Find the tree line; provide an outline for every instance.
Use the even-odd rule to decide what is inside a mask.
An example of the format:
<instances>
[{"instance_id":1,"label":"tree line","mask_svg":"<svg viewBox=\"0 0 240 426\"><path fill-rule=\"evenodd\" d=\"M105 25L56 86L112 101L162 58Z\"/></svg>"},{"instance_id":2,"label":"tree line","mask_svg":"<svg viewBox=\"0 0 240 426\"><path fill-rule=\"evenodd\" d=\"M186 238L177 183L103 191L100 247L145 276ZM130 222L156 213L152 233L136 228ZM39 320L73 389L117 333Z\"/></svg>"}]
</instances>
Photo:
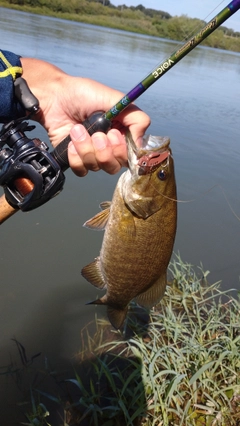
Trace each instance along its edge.
<instances>
[{"instance_id":1,"label":"tree line","mask_svg":"<svg viewBox=\"0 0 240 426\"><path fill-rule=\"evenodd\" d=\"M190 18L186 15L176 16L172 16L168 13L164 11L147 8L140 4L136 7L123 5L115 6L108 0L4 0L0 0L0 5L8 7L13 7L46 15L57 16L78 21L96 24L160 37L180 41L186 40L192 36L207 23L197 18ZM202 43L210 47L236 51L240 51L240 42L239 44L240 33L232 29L225 26L221 26Z\"/></svg>"}]
</instances>

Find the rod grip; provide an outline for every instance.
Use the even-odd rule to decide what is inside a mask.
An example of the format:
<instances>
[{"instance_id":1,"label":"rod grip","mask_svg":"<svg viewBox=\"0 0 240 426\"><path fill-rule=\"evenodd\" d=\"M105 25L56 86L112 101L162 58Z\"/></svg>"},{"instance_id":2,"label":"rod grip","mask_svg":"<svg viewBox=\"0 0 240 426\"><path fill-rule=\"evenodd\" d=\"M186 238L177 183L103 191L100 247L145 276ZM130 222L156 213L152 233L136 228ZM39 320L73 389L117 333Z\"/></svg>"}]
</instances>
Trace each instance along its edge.
<instances>
[{"instance_id":1,"label":"rod grip","mask_svg":"<svg viewBox=\"0 0 240 426\"><path fill-rule=\"evenodd\" d=\"M63 172L68 169L69 165L68 156L68 145L71 140L70 135L68 135L61 141L51 153L51 154L60 166Z\"/></svg>"},{"instance_id":2,"label":"rod grip","mask_svg":"<svg viewBox=\"0 0 240 426\"><path fill-rule=\"evenodd\" d=\"M0 198L0 225L6 220L10 217L15 213L18 212L18 209L14 209L7 201L4 194Z\"/></svg>"}]
</instances>

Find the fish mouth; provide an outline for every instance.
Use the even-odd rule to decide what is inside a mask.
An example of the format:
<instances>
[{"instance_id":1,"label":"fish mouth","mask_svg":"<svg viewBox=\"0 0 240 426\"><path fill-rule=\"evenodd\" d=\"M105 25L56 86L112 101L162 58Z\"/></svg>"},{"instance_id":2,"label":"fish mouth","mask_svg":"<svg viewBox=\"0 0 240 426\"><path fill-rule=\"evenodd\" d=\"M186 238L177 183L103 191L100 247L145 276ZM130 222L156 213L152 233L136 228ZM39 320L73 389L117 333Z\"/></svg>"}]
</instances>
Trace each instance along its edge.
<instances>
[{"instance_id":1,"label":"fish mouth","mask_svg":"<svg viewBox=\"0 0 240 426\"><path fill-rule=\"evenodd\" d=\"M143 146L138 150L137 157L138 161L137 162L138 167L139 165L139 170L138 175L145 175L153 172L159 168L160 164L167 160L170 154L170 150L168 149L170 142L169 137L165 137L148 135L143 138Z\"/></svg>"},{"instance_id":2,"label":"fish mouth","mask_svg":"<svg viewBox=\"0 0 240 426\"><path fill-rule=\"evenodd\" d=\"M126 138L128 146L128 161L129 167L132 172L138 170L137 174L142 175L151 173L157 169L161 163L168 159L171 154L171 151L169 147L170 142L170 138L166 136L162 136L144 135L142 139L142 143L141 147L137 147L133 140L130 132L126 133Z\"/></svg>"},{"instance_id":3,"label":"fish mouth","mask_svg":"<svg viewBox=\"0 0 240 426\"><path fill-rule=\"evenodd\" d=\"M165 151L169 146L170 142L170 138L167 136L158 136L148 135L144 135L143 139L142 140L142 146L138 151L138 158L139 158L143 155L149 153L149 151Z\"/></svg>"}]
</instances>

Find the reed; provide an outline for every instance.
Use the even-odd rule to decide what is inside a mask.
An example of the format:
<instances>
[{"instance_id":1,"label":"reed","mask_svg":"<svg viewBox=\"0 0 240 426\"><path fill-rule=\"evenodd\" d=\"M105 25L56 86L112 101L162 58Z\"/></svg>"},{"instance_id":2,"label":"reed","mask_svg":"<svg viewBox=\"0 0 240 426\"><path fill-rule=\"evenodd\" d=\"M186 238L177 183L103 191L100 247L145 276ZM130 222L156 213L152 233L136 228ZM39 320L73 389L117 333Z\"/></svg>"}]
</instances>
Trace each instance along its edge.
<instances>
[{"instance_id":1,"label":"reed","mask_svg":"<svg viewBox=\"0 0 240 426\"><path fill-rule=\"evenodd\" d=\"M88 425L113 425L118 424L132 426L136 425L147 426L173 425L186 426L236 426L240 423L240 301L231 295L232 291L220 291L220 282L210 285L207 280L208 273L199 266L197 274L191 265L184 263L178 255L169 266L173 277L167 288L166 295L160 304L149 312L149 321L144 325L139 323L133 314L137 313L136 306L132 304L128 323L124 336L112 330L104 320L97 320L96 334L92 338L86 330L85 349L78 355L82 363L89 353L95 354L92 363L94 373L88 383L77 375L74 381L82 395L77 404L82 420L87 418ZM129 360L125 365L124 360Z\"/></svg>"},{"instance_id":2,"label":"reed","mask_svg":"<svg viewBox=\"0 0 240 426\"><path fill-rule=\"evenodd\" d=\"M1 373L13 377L24 395L24 400L19 402L19 406L27 410L26 421L20 424L31 426L56 426L56 412L59 426L235 426L240 424L240 293L233 290L221 291L220 282L210 284L208 280L209 273L201 266L196 269L176 255L170 264L169 271L172 277L168 284L165 297L155 308L148 311L131 304L124 333L113 330L106 320L97 318L82 330L79 345L81 349L77 355L74 369L63 372L55 371L44 358L44 366L33 367L41 361L39 353L27 358L25 347L15 340L22 361L22 368L17 368L15 364L1 369ZM31 380L26 380L27 373L31 374Z\"/></svg>"}]
</instances>

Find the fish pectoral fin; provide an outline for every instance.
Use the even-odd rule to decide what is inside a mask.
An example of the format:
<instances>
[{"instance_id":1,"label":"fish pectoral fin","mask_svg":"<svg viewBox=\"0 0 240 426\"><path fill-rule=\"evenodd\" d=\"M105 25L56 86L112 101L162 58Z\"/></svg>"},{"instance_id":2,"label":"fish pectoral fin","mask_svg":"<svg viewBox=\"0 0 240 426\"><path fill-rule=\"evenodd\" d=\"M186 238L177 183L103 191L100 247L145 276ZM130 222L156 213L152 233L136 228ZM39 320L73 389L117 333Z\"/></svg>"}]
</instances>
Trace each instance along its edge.
<instances>
[{"instance_id":1,"label":"fish pectoral fin","mask_svg":"<svg viewBox=\"0 0 240 426\"><path fill-rule=\"evenodd\" d=\"M166 273L164 273L150 288L136 297L136 301L140 306L147 307L151 307L155 305L161 300L164 295L164 294L166 287Z\"/></svg>"},{"instance_id":2,"label":"fish pectoral fin","mask_svg":"<svg viewBox=\"0 0 240 426\"><path fill-rule=\"evenodd\" d=\"M132 214L129 210L125 210L123 214L121 216L121 226L122 236L124 239L124 236L134 238L136 235L136 227L133 215Z\"/></svg>"},{"instance_id":3,"label":"fish pectoral fin","mask_svg":"<svg viewBox=\"0 0 240 426\"><path fill-rule=\"evenodd\" d=\"M101 289L105 288L105 282L100 267L100 262L99 257L92 262L84 267L81 272L82 276L89 282L96 287Z\"/></svg>"},{"instance_id":4,"label":"fish pectoral fin","mask_svg":"<svg viewBox=\"0 0 240 426\"><path fill-rule=\"evenodd\" d=\"M128 308L128 306L125 307L127 308L120 309L122 308L118 308L111 306L108 305L107 309L107 313L109 320L114 328L117 329L117 330L122 328L124 322L127 314Z\"/></svg>"},{"instance_id":5,"label":"fish pectoral fin","mask_svg":"<svg viewBox=\"0 0 240 426\"><path fill-rule=\"evenodd\" d=\"M107 208L106 205L107 201L106 203L102 203L105 205L105 208L100 212L90 219L83 224L83 227L86 227L95 230L104 230L108 221L109 216L110 212L110 208L111 202Z\"/></svg>"}]
</instances>

